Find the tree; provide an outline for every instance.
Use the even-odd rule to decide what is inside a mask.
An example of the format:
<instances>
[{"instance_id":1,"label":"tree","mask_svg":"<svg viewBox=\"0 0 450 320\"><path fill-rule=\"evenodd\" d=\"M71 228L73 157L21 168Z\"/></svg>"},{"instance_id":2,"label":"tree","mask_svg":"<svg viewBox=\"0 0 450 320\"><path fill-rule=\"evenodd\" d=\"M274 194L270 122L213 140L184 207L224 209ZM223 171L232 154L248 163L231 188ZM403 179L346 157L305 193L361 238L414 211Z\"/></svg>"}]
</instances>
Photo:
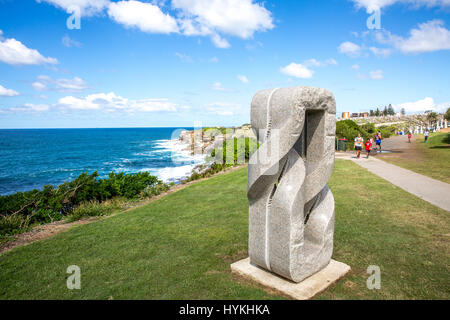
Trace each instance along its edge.
<instances>
[{"instance_id":1,"label":"tree","mask_svg":"<svg viewBox=\"0 0 450 320\"><path fill-rule=\"evenodd\" d=\"M406 112L405 108L402 108L401 110L401 114L404 115L406 114ZM450 108L449 107L449 109L450 109Z\"/></svg>"},{"instance_id":2,"label":"tree","mask_svg":"<svg viewBox=\"0 0 450 320\"><path fill-rule=\"evenodd\" d=\"M450 109L449 107L444 115L444 118L449 121L450 121Z\"/></svg>"},{"instance_id":3,"label":"tree","mask_svg":"<svg viewBox=\"0 0 450 320\"><path fill-rule=\"evenodd\" d=\"M439 116L438 115L436 112L430 112L429 114L428 112L427 119L430 123L431 124L432 124L437 121Z\"/></svg>"},{"instance_id":4,"label":"tree","mask_svg":"<svg viewBox=\"0 0 450 320\"><path fill-rule=\"evenodd\" d=\"M395 115L395 112L391 104L389 104L387 111L388 115Z\"/></svg>"},{"instance_id":5,"label":"tree","mask_svg":"<svg viewBox=\"0 0 450 320\"><path fill-rule=\"evenodd\" d=\"M369 114L372 118L375 114L373 110L370 110ZM450 108L449 109L450 111Z\"/></svg>"},{"instance_id":6,"label":"tree","mask_svg":"<svg viewBox=\"0 0 450 320\"><path fill-rule=\"evenodd\" d=\"M383 115L386 116L388 115L388 110L386 106L385 106L383 111Z\"/></svg>"},{"instance_id":7,"label":"tree","mask_svg":"<svg viewBox=\"0 0 450 320\"><path fill-rule=\"evenodd\" d=\"M375 113L375 117L376 115L377 117L381 115L381 113L378 107L377 108Z\"/></svg>"}]
</instances>

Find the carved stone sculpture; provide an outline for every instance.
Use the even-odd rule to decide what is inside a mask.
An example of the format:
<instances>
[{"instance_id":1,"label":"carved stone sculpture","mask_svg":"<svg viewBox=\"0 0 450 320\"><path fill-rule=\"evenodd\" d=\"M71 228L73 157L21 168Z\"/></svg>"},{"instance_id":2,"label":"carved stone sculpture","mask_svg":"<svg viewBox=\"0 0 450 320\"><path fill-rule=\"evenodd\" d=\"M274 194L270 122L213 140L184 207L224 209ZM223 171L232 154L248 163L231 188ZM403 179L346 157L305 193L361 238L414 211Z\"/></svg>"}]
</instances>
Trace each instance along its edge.
<instances>
[{"instance_id":1,"label":"carved stone sculpture","mask_svg":"<svg viewBox=\"0 0 450 320\"><path fill-rule=\"evenodd\" d=\"M249 224L249 254L251 263L295 282L299 282L326 267L331 259L333 248L334 216L334 197L326 185L333 171L336 118L336 104L332 93L324 89L308 87L294 87L260 91L254 96L251 106L251 123L261 146L252 156L249 162L248 173Z\"/></svg>"}]
</instances>

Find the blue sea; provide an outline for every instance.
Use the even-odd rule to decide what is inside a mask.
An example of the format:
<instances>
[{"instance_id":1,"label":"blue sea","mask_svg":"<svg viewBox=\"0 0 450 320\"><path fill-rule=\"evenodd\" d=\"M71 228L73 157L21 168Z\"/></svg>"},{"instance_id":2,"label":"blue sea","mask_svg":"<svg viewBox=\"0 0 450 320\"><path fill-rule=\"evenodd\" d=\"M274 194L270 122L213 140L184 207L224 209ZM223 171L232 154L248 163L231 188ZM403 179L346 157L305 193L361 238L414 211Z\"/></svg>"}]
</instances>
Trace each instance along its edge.
<instances>
[{"instance_id":1,"label":"blue sea","mask_svg":"<svg viewBox=\"0 0 450 320\"><path fill-rule=\"evenodd\" d=\"M98 170L100 177L106 177L111 172L123 172L128 173L149 172L166 182L177 182L191 173L193 168L204 161L203 156L191 156L185 149L186 145L180 143L177 139L183 129L192 130L192 128L123 128L105 129L10 129L0 130L0 194L3 195L40 188L49 184L56 185L72 180L84 172L91 173Z\"/></svg>"}]
</instances>

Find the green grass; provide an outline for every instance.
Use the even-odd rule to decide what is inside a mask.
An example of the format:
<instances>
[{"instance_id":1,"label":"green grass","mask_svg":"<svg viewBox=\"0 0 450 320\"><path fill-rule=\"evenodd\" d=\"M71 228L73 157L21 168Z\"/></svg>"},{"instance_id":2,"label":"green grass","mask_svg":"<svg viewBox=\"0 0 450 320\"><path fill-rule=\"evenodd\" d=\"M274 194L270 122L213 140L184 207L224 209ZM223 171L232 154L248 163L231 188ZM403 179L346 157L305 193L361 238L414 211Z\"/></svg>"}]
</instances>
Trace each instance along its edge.
<instances>
[{"instance_id":1,"label":"green grass","mask_svg":"<svg viewBox=\"0 0 450 320\"><path fill-rule=\"evenodd\" d=\"M231 275L229 264L247 256L248 220L248 204L246 196L246 168L209 179L169 195L146 206L89 224L75 227L52 238L14 249L0 256L0 299L145 299L259 299L280 298L267 293L257 286ZM335 250L333 258L352 266L352 273L321 295L319 299L353 299L363 298L390 299L433 298L448 299L450 282L448 233L450 222L448 213L413 196L377 177L349 161L337 160L334 173L330 183L336 202ZM367 290L365 269L370 265L381 266L381 290ZM66 285L66 267L77 264L81 269L81 290L67 290Z\"/></svg>"},{"instance_id":2,"label":"green grass","mask_svg":"<svg viewBox=\"0 0 450 320\"><path fill-rule=\"evenodd\" d=\"M450 132L445 133L437 133L431 134L426 145L424 142L424 136L421 135L416 138L415 152L410 158L396 157L395 154L391 157L391 155L382 158L383 160L410 170L430 177L450 184Z\"/></svg>"}]
</instances>

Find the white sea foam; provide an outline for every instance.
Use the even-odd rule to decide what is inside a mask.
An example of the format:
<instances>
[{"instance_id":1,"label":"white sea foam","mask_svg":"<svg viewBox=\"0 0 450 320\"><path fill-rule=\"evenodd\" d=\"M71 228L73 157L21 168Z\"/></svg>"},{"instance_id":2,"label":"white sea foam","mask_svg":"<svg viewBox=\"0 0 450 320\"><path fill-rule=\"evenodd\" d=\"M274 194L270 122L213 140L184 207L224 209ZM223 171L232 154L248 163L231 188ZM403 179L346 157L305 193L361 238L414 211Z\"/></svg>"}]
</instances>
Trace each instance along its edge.
<instances>
[{"instance_id":1,"label":"white sea foam","mask_svg":"<svg viewBox=\"0 0 450 320\"><path fill-rule=\"evenodd\" d=\"M148 171L153 174L155 175L161 180L166 183L174 182L178 182L187 177L192 173L192 171L196 165L183 165L185 166L173 167L168 167L157 169L149 169ZM146 171L145 169L142 171Z\"/></svg>"},{"instance_id":2,"label":"white sea foam","mask_svg":"<svg viewBox=\"0 0 450 320\"><path fill-rule=\"evenodd\" d=\"M155 148L154 152L164 153L169 152L171 153L171 157L172 161L176 164L184 165L187 161L192 164L199 164L205 162L205 155L200 154L192 155L190 151L185 149L189 146L187 144L182 142L177 139L171 140L158 140L155 144Z\"/></svg>"},{"instance_id":3,"label":"white sea foam","mask_svg":"<svg viewBox=\"0 0 450 320\"><path fill-rule=\"evenodd\" d=\"M139 170L141 171L147 171L156 176L163 181L167 183L170 182L177 182L189 176L197 165L205 163L205 155L191 155L190 151L185 149L189 146L177 139L171 140L156 140L154 146L154 151L140 153L144 156L159 155L170 153L172 162L175 166L160 168L147 168Z\"/></svg>"}]
</instances>

